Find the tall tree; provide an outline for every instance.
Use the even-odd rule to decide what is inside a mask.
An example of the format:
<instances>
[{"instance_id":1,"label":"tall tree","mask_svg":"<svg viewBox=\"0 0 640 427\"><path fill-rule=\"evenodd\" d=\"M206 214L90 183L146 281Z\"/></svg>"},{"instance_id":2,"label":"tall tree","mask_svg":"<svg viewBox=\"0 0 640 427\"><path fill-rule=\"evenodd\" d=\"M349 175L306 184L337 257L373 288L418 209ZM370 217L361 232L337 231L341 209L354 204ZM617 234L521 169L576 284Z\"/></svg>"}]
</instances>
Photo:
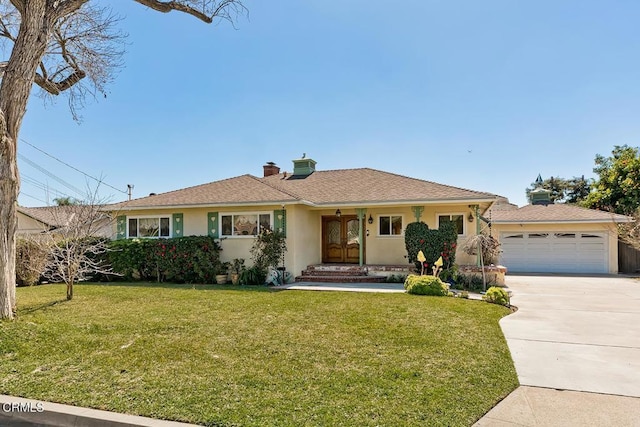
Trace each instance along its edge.
<instances>
[{"instance_id":1,"label":"tall tree","mask_svg":"<svg viewBox=\"0 0 640 427\"><path fill-rule=\"evenodd\" d=\"M104 92L104 86L111 81L115 69L121 65L123 34L116 30L118 19L109 8L99 8L90 0L0 0L0 33L8 58L0 63L1 78L0 89L0 319L13 318L15 309L16 209L20 183L16 158L19 133L29 97L34 83L47 95L54 96L67 93L73 115L86 96ZM175 11L187 14L207 24L217 19L232 21L246 11L240 0L132 0L157 12L167 13Z\"/></svg>"},{"instance_id":2,"label":"tall tree","mask_svg":"<svg viewBox=\"0 0 640 427\"><path fill-rule=\"evenodd\" d=\"M585 201L585 206L631 216L640 206L640 155L638 147L621 146L615 146L610 157L606 157L596 154L594 171L598 176L594 188Z\"/></svg>"}]
</instances>

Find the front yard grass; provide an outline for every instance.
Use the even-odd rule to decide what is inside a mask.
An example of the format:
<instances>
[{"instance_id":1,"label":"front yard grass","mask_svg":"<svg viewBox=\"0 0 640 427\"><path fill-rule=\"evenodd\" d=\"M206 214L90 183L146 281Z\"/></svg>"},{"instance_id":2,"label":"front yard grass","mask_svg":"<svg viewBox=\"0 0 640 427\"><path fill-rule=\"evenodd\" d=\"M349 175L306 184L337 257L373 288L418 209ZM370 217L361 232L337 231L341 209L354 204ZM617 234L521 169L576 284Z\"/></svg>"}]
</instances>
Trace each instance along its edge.
<instances>
[{"instance_id":1,"label":"front yard grass","mask_svg":"<svg viewBox=\"0 0 640 427\"><path fill-rule=\"evenodd\" d=\"M73 301L63 301L65 290L60 284L18 289L18 320L0 323L0 393L4 394L211 426L400 426L433 425L469 426L518 385L515 370L497 320L510 312L498 305L452 298L342 292L285 291L276 292L261 288L136 284L77 284Z\"/></svg>"}]
</instances>

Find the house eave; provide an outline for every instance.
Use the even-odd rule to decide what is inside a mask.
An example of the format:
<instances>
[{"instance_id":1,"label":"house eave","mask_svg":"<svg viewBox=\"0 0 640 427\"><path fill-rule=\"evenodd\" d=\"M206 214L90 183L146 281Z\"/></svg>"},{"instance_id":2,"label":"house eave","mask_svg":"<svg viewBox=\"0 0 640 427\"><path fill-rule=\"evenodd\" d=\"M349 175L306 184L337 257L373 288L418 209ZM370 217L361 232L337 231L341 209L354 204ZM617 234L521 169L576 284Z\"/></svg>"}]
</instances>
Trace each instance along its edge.
<instances>
[{"instance_id":1,"label":"house eave","mask_svg":"<svg viewBox=\"0 0 640 427\"><path fill-rule=\"evenodd\" d=\"M300 204L300 202L288 200L286 201L272 201L266 202L262 201L260 202L255 201L251 202L233 203L227 203L223 202L217 203L187 204L161 205L126 206L122 206L112 209L105 209L105 211L114 212L144 210L155 210L178 209L204 208L237 207L268 206L279 205L279 206L283 205L287 206L291 205Z\"/></svg>"},{"instance_id":2,"label":"house eave","mask_svg":"<svg viewBox=\"0 0 640 427\"><path fill-rule=\"evenodd\" d=\"M492 220L493 225L510 224L575 224L603 224L622 223L631 222L631 220L621 220L612 219L608 220L524 220Z\"/></svg>"},{"instance_id":3,"label":"house eave","mask_svg":"<svg viewBox=\"0 0 640 427\"><path fill-rule=\"evenodd\" d=\"M403 206L426 205L438 205L447 204L451 205L468 204L491 203L496 199L478 198L476 199L436 199L426 200L422 199L416 200L380 201L373 200L367 201L335 202L330 202L310 204L312 206L317 208L338 207L360 207L389 206Z\"/></svg>"}]
</instances>

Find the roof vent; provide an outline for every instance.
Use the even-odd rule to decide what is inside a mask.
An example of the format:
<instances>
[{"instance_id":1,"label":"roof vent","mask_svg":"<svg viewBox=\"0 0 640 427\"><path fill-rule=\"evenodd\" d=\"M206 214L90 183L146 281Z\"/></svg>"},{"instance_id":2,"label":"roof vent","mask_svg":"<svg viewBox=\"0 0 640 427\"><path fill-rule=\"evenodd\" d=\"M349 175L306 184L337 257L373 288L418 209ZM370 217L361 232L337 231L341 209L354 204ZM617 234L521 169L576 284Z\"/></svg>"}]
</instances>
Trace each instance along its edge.
<instances>
[{"instance_id":1,"label":"roof vent","mask_svg":"<svg viewBox=\"0 0 640 427\"><path fill-rule=\"evenodd\" d=\"M303 154L302 158L300 159L293 160L294 169L293 170L293 177L298 178L302 178L310 175L315 171L316 161L310 158L306 158L306 154Z\"/></svg>"},{"instance_id":2,"label":"roof vent","mask_svg":"<svg viewBox=\"0 0 640 427\"><path fill-rule=\"evenodd\" d=\"M280 172L280 168L273 162L267 162L263 167L264 172L263 176L266 177L279 174Z\"/></svg>"}]
</instances>

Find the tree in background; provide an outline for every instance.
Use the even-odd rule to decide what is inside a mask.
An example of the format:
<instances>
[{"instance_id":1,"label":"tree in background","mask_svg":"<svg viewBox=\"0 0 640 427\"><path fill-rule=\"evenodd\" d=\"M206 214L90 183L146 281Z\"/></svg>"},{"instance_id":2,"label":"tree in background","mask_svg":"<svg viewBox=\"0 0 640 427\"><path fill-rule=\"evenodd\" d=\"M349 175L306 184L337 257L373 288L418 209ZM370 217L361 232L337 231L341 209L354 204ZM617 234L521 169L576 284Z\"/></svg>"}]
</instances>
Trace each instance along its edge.
<instances>
[{"instance_id":1,"label":"tree in background","mask_svg":"<svg viewBox=\"0 0 640 427\"><path fill-rule=\"evenodd\" d=\"M53 201L57 206L68 206L77 205L81 204L81 201L69 196L65 196L67 197L62 197L54 198Z\"/></svg>"},{"instance_id":2,"label":"tree in background","mask_svg":"<svg viewBox=\"0 0 640 427\"><path fill-rule=\"evenodd\" d=\"M4 42L2 54L6 54L6 59L0 62L0 300L0 319L13 319L15 310L15 272L17 219L16 212L19 189L19 177L17 163L17 144L20 129L34 82L45 96L68 95L70 108L74 116L86 97L105 93L104 88L113 78L113 71L120 67L124 46L124 34L115 29L119 19L107 8L98 7L93 0L0 0L0 37ZM175 11L187 14L207 24L217 19L232 21L246 11L240 0L133 0L158 12L167 13Z\"/></svg>"},{"instance_id":3,"label":"tree in background","mask_svg":"<svg viewBox=\"0 0 640 427\"><path fill-rule=\"evenodd\" d=\"M640 155L637 147L615 146L610 157L606 157L596 154L594 172L599 175L593 190L586 199L584 206L625 215L632 215L640 206Z\"/></svg>"},{"instance_id":4,"label":"tree in background","mask_svg":"<svg viewBox=\"0 0 640 427\"><path fill-rule=\"evenodd\" d=\"M550 198L552 203L564 203L579 204L583 202L591 191L592 180L586 179L583 176L570 179L566 179L559 177L551 177L541 181L532 183L526 190L527 199L529 199L531 191L540 187L547 190L551 191Z\"/></svg>"}]
</instances>

